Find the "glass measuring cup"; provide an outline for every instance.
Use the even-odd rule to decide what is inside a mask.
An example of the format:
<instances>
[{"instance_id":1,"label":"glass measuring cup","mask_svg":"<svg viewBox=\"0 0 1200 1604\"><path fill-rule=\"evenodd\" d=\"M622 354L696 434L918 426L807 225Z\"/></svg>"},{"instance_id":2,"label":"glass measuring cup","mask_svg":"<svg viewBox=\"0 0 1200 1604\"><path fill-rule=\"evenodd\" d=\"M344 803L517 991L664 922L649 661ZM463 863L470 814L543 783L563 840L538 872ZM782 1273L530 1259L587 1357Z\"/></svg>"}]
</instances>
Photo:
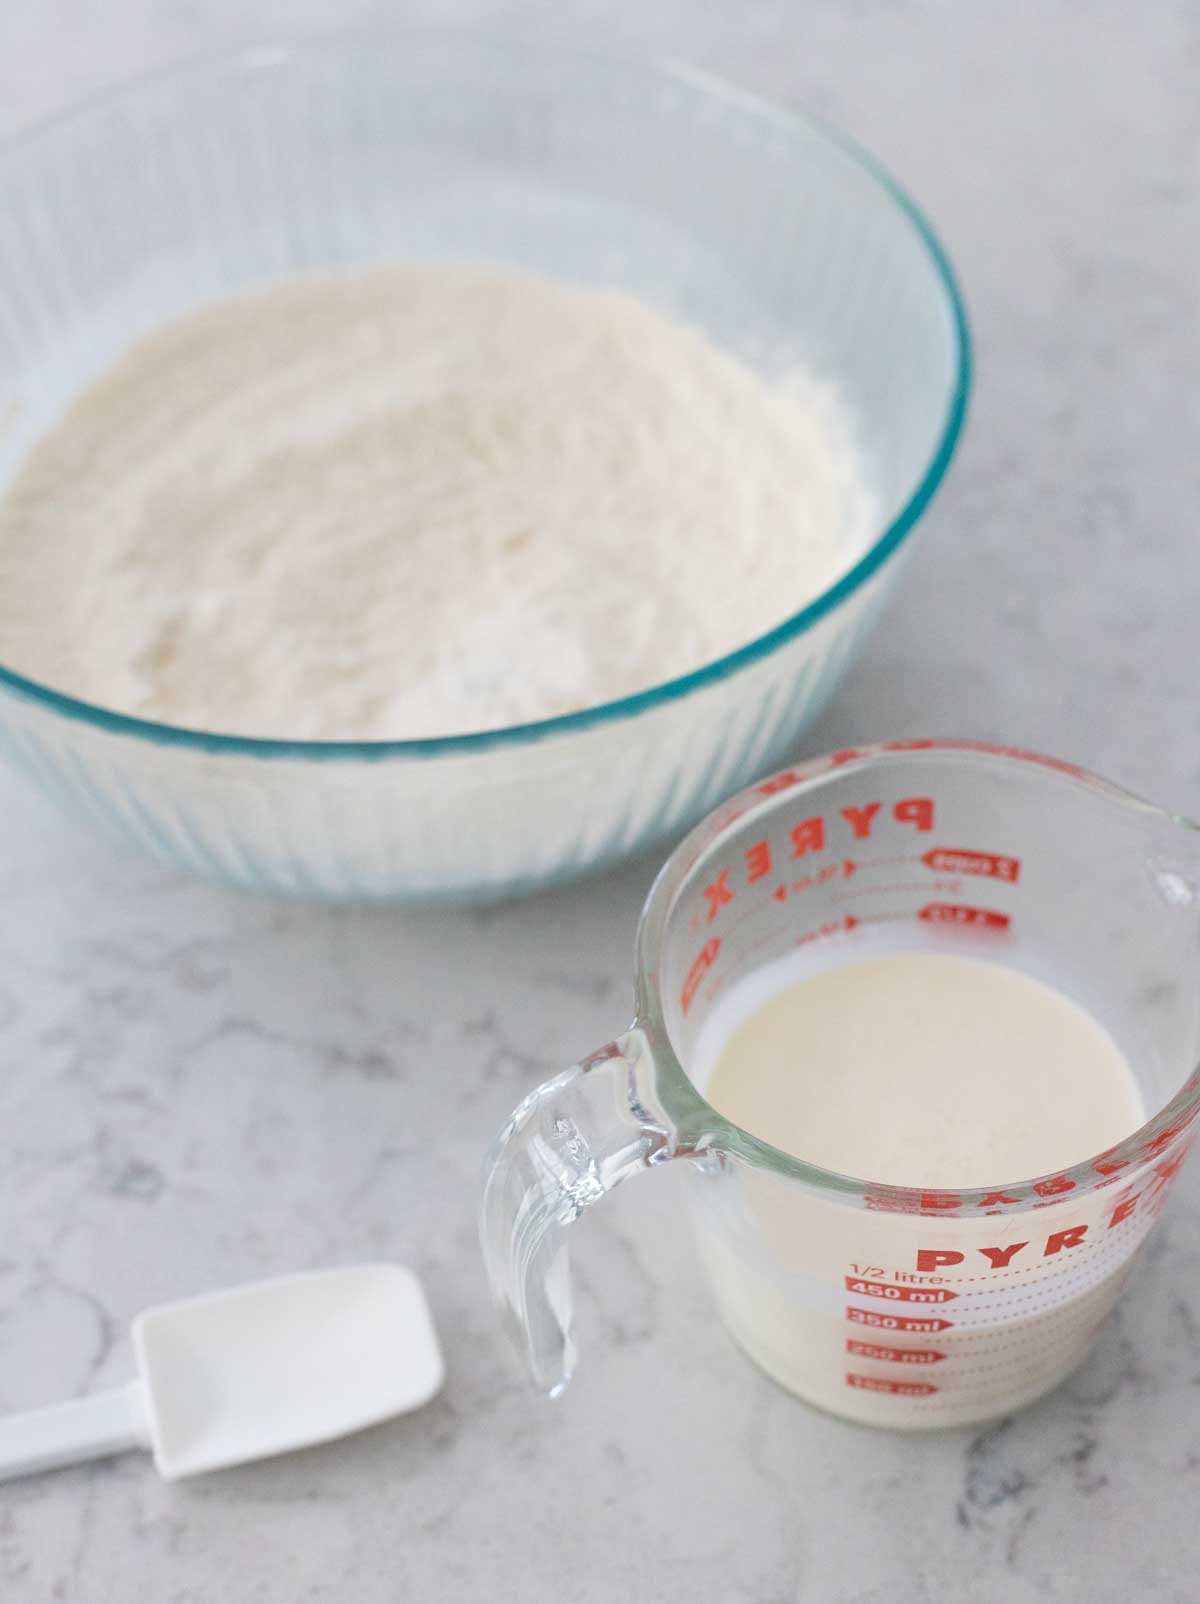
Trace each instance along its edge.
<instances>
[{"instance_id":1,"label":"glass measuring cup","mask_svg":"<svg viewBox=\"0 0 1200 1604\"><path fill-rule=\"evenodd\" d=\"M575 1367L566 1227L622 1179L672 1159L685 1160L701 1257L723 1322L752 1359L786 1387L825 1409L863 1422L909 1428L959 1425L1004 1414L1050 1389L1078 1363L1112 1304L1184 1158L1200 1101L1200 837L1195 828L1075 767L1029 753L972 742L919 740L856 748L799 765L737 795L689 835L663 867L644 908L636 944L636 1021L624 1035L526 1097L498 1138L489 1159L480 1223L487 1269L499 1307L539 1386L555 1395ZM1048 981L1101 1021L1131 1064L1150 1118L1119 1145L1056 1175L997 1178L985 1188L920 1191L822 1171L760 1141L717 1114L687 1074L704 1021L735 981L804 943L823 959L879 951L879 943L989 958Z\"/></svg>"}]
</instances>

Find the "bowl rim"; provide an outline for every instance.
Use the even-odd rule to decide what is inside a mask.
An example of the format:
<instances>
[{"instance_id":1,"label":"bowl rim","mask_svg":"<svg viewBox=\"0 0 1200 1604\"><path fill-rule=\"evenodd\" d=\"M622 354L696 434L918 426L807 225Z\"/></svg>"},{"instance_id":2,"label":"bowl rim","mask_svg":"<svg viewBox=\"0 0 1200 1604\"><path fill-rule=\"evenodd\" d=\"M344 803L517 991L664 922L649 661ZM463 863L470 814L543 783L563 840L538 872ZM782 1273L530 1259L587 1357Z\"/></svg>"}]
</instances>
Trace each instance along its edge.
<instances>
[{"instance_id":1,"label":"bowl rim","mask_svg":"<svg viewBox=\"0 0 1200 1604\"><path fill-rule=\"evenodd\" d=\"M423 760L528 745L632 718L685 697L768 656L804 633L862 587L907 538L941 484L961 436L971 384L971 337L963 296L948 254L924 214L900 182L857 140L820 118L788 108L699 67L671 58L646 57L485 29L430 27L379 27L313 33L201 54L128 78L32 124L0 142L0 162L60 130L120 106L137 94L217 71L254 72L277 69L298 56L380 44L465 43L506 53L537 54L605 66L624 75L636 73L702 93L788 134L815 134L866 174L912 228L929 257L942 292L954 343L954 380L937 438L923 473L902 506L855 564L811 601L770 630L695 669L635 693L547 719L458 734L410 739L324 740L234 735L171 724L123 713L62 692L0 664L0 686L69 719L124 736L221 755L323 761Z\"/></svg>"}]
</instances>

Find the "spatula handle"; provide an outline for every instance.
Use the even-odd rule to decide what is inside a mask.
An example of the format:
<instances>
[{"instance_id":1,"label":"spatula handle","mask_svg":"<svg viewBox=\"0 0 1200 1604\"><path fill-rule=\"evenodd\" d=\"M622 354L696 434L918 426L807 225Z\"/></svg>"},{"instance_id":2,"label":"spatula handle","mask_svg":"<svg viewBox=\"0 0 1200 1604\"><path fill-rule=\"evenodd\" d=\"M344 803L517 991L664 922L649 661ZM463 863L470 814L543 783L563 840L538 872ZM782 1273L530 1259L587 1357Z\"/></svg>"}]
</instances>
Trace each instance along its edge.
<instances>
[{"instance_id":1,"label":"spatula handle","mask_svg":"<svg viewBox=\"0 0 1200 1604\"><path fill-rule=\"evenodd\" d=\"M0 1418L0 1481L149 1446L149 1430L143 1383L138 1379L122 1387L74 1399L60 1404Z\"/></svg>"}]
</instances>

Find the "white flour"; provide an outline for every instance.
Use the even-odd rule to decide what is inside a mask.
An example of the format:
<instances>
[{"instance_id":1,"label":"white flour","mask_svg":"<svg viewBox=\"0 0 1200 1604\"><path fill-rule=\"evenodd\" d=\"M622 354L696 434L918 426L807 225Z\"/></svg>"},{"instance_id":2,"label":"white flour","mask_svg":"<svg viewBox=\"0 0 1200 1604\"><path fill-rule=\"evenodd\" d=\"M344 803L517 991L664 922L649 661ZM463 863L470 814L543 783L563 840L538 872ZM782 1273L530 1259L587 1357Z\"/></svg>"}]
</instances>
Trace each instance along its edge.
<instances>
[{"instance_id":1,"label":"white flour","mask_svg":"<svg viewBox=\"0 0 1200 1604\"><path fill-rule=\"evenodd\" d=\"M545 718L635 692L704 664L780 622L846 570L872 538L876 515L846 414L829 388L801 374L773 387L700 335L624 294L578 289L503 270L398 267L302 280L217 305L168 326L134 347L36 447L0 505L0 662L52 686L125 712L208 730L299 738L394 738L455 733Z\"/></svg>"}]
</instances>

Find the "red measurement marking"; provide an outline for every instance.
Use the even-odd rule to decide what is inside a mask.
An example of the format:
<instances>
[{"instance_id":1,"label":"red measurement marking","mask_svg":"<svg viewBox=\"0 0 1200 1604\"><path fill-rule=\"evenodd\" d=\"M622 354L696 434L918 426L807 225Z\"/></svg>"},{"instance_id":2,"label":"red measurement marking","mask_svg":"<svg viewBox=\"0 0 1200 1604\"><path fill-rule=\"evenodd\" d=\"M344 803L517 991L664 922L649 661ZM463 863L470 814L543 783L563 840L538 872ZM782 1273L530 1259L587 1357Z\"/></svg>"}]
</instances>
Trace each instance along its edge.
<instances>
[{"instance_id":1,"label":"red measurement marking","mask_svg":"<svg viewBox=\"0 0 1200 1604\"><path fill-rule=\"evenodd\" d=\"M1165 1126L1144 1144L1142 1150L1145 1155L1152 1156L1161 1152L1170 1145L1188 1128L1195 1116L1195 1110L1191 1109L1174 1122Z\"/></svg>"},{"instance_id":2,"label":"red measurement marking","mask_svg":"<svg viewBox=\"0 0 1200 1604\"><path fill-rule=\"evenodd\" d=\"M819 885L826 884L837 878L840 872L840 866L836 864L828 864L811 874L792 881L790 887L792 893L798 894Z\"/></svg>"},{"instance_id":3,"label":"red measurement marking","mask_svg":"<svg viewBox=\"0 0 1200 1604\"><path fill-rule=\"evenodd\" d=\"M1164 1205L1168 1189L1182 1167L1191 1145L1190 1140L1154 1166L1150 1181L1144 1193L1149 1211L1156 1215ZM1118 1206L1109 1222L1110 1228L1121 1218L1129 1217L1140 1194L1136 1194Z\"/></svg>"},{"instance_id":4,"label":"red measurement marking","mask_svg":"<svg viewBox=\"0 0 1200 1604\"><path fill-rule=\"evenodd\" d=\"M974 751L1008 757L1035 764L1072 776L1090 778L1084 770L1073 764L1024 749L974 741L956 740L937 743L944 749Z\"/></svg>"},{"instance_id":5,"label":"red measurement marking","mask_svg":"<svg viewBox=\"0 0 1200 1604\"><path fill-rule=\"evenodd\" d=\"M800 946L846 930L854 929L860 921L848 915L841 919L824 923L815 930L803 934L798 937L796 944Z\"/></svg>"},{"instance_id":6,"label":"red measurement marking","mask_svg":"<svg viewBox=\"0 0 1200 1604\"><path fill-rule=\"evenodd\" d=\"M1059 1175L1035 1183L1032 1190L1043 1197L1053 1197L1074 1190L1076 1183L1065 1175Z\"/></svg>"},{"instance_id":7,"label":"red measurement marking","mask_svg":"<svg viewBox=\"0 0 1200 1604\"><path fill-rule=\"evenodd\" d=\"M942 1352L932 1349L911 1349L864 1342L849 1338L846 1345L848 1352L856 1356L889 1362L905 1364L932 1364L943 1361L947 1356Z\"/></svg>"},{"instance_id":8,"label":"red measurement marking","mask_svg":"<svg viewBox=\"0 0 1200 1604\"><path fill-rule=\"evenodd\" d=\"M937 1392L938 1388L930 1384L920 1383L900 1382L848 1372L845 1378L847 1385L858 1389L901 1396L918 1397L928 1396Z\"/></svg>"},{"instance_id":9,"label":"red measurement marking","mask_svg":"<svg viewBox=\"0 0 1200 1604\"><path fill-rule=\"evenodd\" d=\"M1122 1169L1128 1167L1130 1160L1126 1159L1117 1160L1112 1157L1116 1150L1115 1148L1109 1150L1094 1161L1092 1167L1098 1174L1110 1177L1114 1176Z\"/></svg>"},{"instance_id":10,"label":"red measurement marking","mask_svg":"<svg viewBox=\"0 0 1200 1604\"><path fill-rule=\"evenodd\" d=\"M949 740L914 739L893 741L882 743L881 751L904 752L929 750L966 751L1008 757L1032 763L1070 775L1087 778L1086 772L1075 765L1024 749L1016 748L980 741L953 739Z\"/></svg>"},{"instance_id":11,"label":"red measurement marking","mask_svg":"<svg viewBox=\"0 0 1200 1604\"><path fill-rule=\"evenodd\" d=\"M844 1279L846 1290L862 1295L870 1295L898 1301L938 1304L956 1299L958 1294L947 1288L942 1287L895 1285L848 1276Z\"/></svg>"},{"instance_id":12,"label":"red measurement marking","mask_svg":"<svg viewBox=\"0 0 1200 1604\"><path fill-rule=\"evenodd\" d=\"M877 899L904 894L910 892L929 892L929 881L895 881L897 882L876 883L845 890L839 889L835 894L837 900L842 901L857 898Z\"/></svg>"},{"instance_id":13,"label":"red measurement marking","mask_svg":"<svg viewBox=\"0 0 1200 1604\"><path fill-rule=\"evenodd\" d=\"M721 943L720 938L714 936L706 942L689 969L680 997L681 1010L686 1015L696 993L705 976L714 963L719 952Z\"/></svg>"},{"instance_id":14,"label":"red measurement marking","mask_svg":"<svg viewBox=\"0 0 1200 1604\"><path fill-rule=\"evenodd\" d=\"M789 894L800 894L815 887L824 885L842 876L849 878L859 867L848 859L840 863L828 864L806 876L778 885L772 895L776 901L785 901Z\"/></svg>"},{"instance_id":15,"label":"red measurement marking","mask_svg":"<svg viewBox=\"0 0 1200 1604\"><path fill-rule=\"evenodd\" d=\"M979 928L1004 929L1009 927L1010 919L1007 914L987 909L962 905L940 904L930 904L920 910L917 916L921 921Z\"/></svg>"},{"instance_id":16,"label":"red measurement marking","mask_svg":"<svg viewBox=\"0 0 1200 1604\"><path fill-rule=\"evenodd\" d=\"M921 861L933 871L955 874L976 875L995 878L1014 884L1019 879L1020 861L1012 857L964 849L946 848L933 848L923 854Z\"/></svg>"},{"instance_id":17,"label":"red measurement marking","mask_svg":"<svg viewBox=\"0 0 1200 1604\"><path fill-rule=\"evenodd\" d=\"M851 1305L846 1308L847 1321L875 1329L908 1334L936 1334L952 1328L954 1323L940 1317L918 1318L888 1314L860 1308Z\"/></svg>"}]
</instances>

